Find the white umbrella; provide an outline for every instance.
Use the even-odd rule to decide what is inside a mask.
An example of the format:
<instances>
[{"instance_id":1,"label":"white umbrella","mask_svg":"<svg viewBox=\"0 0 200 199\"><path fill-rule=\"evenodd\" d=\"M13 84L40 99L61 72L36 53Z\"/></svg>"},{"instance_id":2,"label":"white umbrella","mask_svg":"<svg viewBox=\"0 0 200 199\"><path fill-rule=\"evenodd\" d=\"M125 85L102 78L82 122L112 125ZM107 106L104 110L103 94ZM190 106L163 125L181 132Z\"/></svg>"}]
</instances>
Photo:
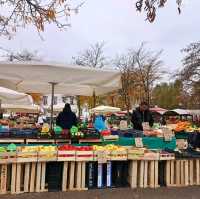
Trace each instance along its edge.
<instances>
[{"instance_id":1,"label":"white umbrella","mask_svg":"<svg viewBox=\"0 0 200 199\"><path fill-rule=\"evenodd\" d=\"M40 107L37 105L24 105L8 104L2 104L2 109L4 109L8 111L14 112L27 113L39 113L40 111Z\"/></svg>"},{"instance_id":2,"label":"white umbrella","mask_svg":"<svg viewBox=\"0 0 200 199\"><path fill-rule=\"evenodd\" d=\"M60 94L79 95L83 95L92 96L94 92L98 95L107 93L114 90L119 89L121 85L121 77L120 72L111 70L103 70L77 66L59 64L45 63L30 63L22 62L24 63L16 62L0 62L0 85L17 90L22 92L47 93L52 93L51 110L51 115L53 115L53 97L55 92Z\"/></svg>"},{"instance_id":3,"label":"white umbrella","mask_svg":"<svg viewBox=\"0 0 200 199\"><path fill-rule=\"evenodd\" d=\"M56 112L61 112L63 109L65 105L65 103L58 103L60 104L53 105L53 111ZM47 111L51 111L51 106L44 106L43 108L47 110ZM75 113L76 110L74 106L72 104L71 107L72 111L74 111Z\"/></svg>"},{"instance_id":4,"label":"white umbrella","mask_svg":"<svg viewBox=\"0 0 200 199\"><path fill-rule=\"evenodd\" d=\"M22 93L17 92L3 87L0 87L0 100L2 104L7 104L24 105L32 105L33 103L32 97L29 95Z\"/></svg>"},{"instance_id":5,"label":"white umbrella","mask_svg":"<svg viewBox=\"0 0 200 199\"><path fill-rule=\"evenodd\" d=\"M96 107L92 109L91 108L91 113L110 113L119 112L120 110L120 108L108 106L100 106Z\"/></svg>"}]
</instances>

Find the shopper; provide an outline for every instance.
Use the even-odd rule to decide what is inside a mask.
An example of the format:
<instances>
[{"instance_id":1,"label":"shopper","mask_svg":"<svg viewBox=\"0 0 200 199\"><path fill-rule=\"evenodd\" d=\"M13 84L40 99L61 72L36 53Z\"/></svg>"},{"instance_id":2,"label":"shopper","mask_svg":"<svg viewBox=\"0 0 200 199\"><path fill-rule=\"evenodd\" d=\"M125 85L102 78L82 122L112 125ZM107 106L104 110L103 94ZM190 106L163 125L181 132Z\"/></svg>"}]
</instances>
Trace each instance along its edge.
<instances>
[{"instance_id":1,"label":"shopper","mask_svg":"<svg viewBox=\"0 0 200 199\"><path fill-rule=\"evenodd\" d=\"M134 110L132 116L132 120L131 120L133 124L133 128L136 130L144 131L143 130L143 123L149 123L149 126L152 127L154 123L154 121L151 113L149 109L148 103L144 102L141 102L139 107Z\"/></svg>"},{"instance_id":2,"label":"shopper","mask_svg":"<svg viewBox=\"0 0 200 199\"><path fill-rule=\"evenodd\" d=\"M65 104L65 107L64 107L62 112L60 112L56 120L56 125L57 125L64 129L71 129L72 126L77 126L77 118L75 114L75 113L72 112L70 104L66 103L68 104Z\"/></svg>"}]
</instances>

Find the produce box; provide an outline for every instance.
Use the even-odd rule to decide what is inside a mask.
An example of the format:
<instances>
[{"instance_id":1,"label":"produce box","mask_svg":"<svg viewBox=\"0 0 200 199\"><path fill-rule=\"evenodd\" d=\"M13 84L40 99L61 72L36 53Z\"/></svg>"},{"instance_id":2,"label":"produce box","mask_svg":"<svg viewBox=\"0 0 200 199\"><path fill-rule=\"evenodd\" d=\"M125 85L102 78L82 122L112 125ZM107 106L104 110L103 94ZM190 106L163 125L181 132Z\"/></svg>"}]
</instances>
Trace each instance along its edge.
<instances>
[{"instance_id":1,"label":"produce box","mask_svg":"<svg viewBox=\"0 0 200 199\"><path fill-rule=\"evenodd\" d=\"M152 137L144 137L143 139L142 137L143 144L146 148L151 149L165 149L167 148L173 150L176 148L176 139L174 136L171 141L165 141L164 138Z\"/></svg>"},{"instance_id":2,"label":"produce box","mask_svg":"<svg viewBox=\"0 0 200 199\"><path fill-rule=\"evenodd\" d=\"M176 140L177 139L188 139L189 135L189 134L190 133L186 132L182 131L184 132L179 132L175 133Z\"/></svg>"},{"instance_id":3,"label":"produce box","mask_svg":"<svg viewBox=\"0 0 200 199\"><path fill-rule=\"evenodd\" d=\"M160 152L160 160L174 160L175 158L175 154L166 152Z\"/></svg>"},{"instance_id":4,"label":"produce box","mask_svg":"<svg viewBox=\"0 0 200 199\"><path fill-rule=\"evenodd\" d=\"M0 152L0 164L4 164L16 162L16 152Z\"/></svg>"},{"instance_id":5,"label":"produce box","mask_svg":"<svg viewBox=\"0 0 200 199\"><path fill-rule=\"evenodd\" d=\"M37 162L38 160L38 154L35 150L35 152L19 152L21 151L17 152L17 161L18 163L27 162Z\"/></svg>"},{"instance_id":6,"label":"produce box","mask_svg":"<svg viewBox=\"0 0 200 199\"><path fill-rule=\"evenodd\" d=\"M110 161L110 151L109 151L103 150L105 151L94 151L94 159L92 160L100 162L101 163L106 163L109 159Z\"/></svg>"},{"instance_id":7,"label":"produce box","mask_svg":"<svg viewBox=\"0 0 200 199\"><path fill-rule=\"evenodd\" d=\"M39 162L52 161L57 161L57 151L39 151L38 154L38 160Z\"/></svg>"},{"instance_id":8,"label":"produce box","mask_svg":"<svg viewBox=\"0 0 200 199\"><path fill-rule=\"evenodd\" d=\"M143 148L136 148L132 149L129 149L128 152L128 159L131 160L139 160L144 157L144 155L145 149Z\"/></svg>"},{"instance_id":9,"label":"produce box","mask_svg":"<svg viewBox=\"0 0 200 199\"><path fill-rule=\"evenodd\" d=\"M76 151L74 150L69 150L63 151L59 150L58 153L58 161L75 161L76 159Z\"/></svg>"},{"instance_id":10,"label":"produce box","mask_svg":"<svg viewBox=\"0 0 200 199\"><path fill-rule=\"evenodd\" d=\"M76 161L93 161L94 159L94 152L92 151L76 151Z\"/></svg>"},{"instance_id":11,"label":"produce box","mask_svg":"<svg viewBox=\"0 0 200 199\"><path fill-rule=\"evenodd\" d=\"M145 152L143 158L142 156L141 160L159 160L160 159L160 155L159 152Z\"/></svg>"},{"instance_id":12,"label":"produce box","mask_svg":"<svg viewBox=\"0 0 200 199\"><path fill-rule=\"evenodd\" d=\"M115 161L126 161L128 157L128 155L127 150L118 150L114 151L111 151L110 154L108 154L110 160Z\"/></svg>"}]
</instances>

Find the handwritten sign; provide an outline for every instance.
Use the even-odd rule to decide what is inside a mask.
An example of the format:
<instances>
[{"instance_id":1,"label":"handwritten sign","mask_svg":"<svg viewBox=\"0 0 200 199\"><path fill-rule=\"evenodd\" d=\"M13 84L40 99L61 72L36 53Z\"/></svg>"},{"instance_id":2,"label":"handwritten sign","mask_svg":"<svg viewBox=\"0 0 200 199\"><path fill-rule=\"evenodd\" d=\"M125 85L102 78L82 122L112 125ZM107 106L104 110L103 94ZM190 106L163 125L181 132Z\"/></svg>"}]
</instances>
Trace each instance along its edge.
<instances>
[{"instance_id":1,"label":"handwritten sign","mask_svg":"<svg viewBox=\"0 0 200 199\"><path fill-rule=\"evenodd\" d=\"M136 147L141 148L143 147L143 143L142 138L135 138L135 143Z\"/></svg>"}]
</instances>

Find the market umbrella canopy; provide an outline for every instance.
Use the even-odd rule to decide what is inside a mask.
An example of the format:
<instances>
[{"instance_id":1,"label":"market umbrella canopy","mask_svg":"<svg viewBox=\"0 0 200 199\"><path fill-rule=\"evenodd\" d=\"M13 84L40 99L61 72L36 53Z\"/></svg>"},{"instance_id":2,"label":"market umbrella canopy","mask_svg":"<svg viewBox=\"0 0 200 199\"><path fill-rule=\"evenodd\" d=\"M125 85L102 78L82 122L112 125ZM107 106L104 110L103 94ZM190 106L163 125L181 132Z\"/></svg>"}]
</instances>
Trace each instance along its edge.
<instances>
[{"instance_id":1,"label":"market umbrella canopy","mask_svg":"<svg viewBox=\"0 0 200 199\"><path fill-rule=\"evenodd\" d=\"M32 105L33 103L32 97L29 95L22 93L17 92L3 87L0 87L0 98L1 104L7 104L24 105Z\"/></svg>"},{"instance_id":2,"label":"market umbrella canopy","mask_svg":"<svg viewBox=\"0 0 200 199\"><path fill-rule=\"evenodd\" d=\"M40 111L40 107L37 105L24 105L8 104L2 104L2 106L1 106L3 110L5 110L9 112L13 112L18 113L16 112L23 113L39 113Z\"/></svg>"},{"instance_id":3,"label":"market umbrella canopy","mask_svg":"<svg viewBox=\"0 0 200 199\"><path fill-rule=\"evenodd\" d=\"M47 94L51 93L51 87L48 83L56 83L55 88L55 93L61 94L78 95L92 96L95 90L96 95L101 95L120 88L121 84L121 76L118 71L110 70L95 69L87 67L83 67L75 65L67 65L46 63L24 62L0 62L0 85L15 90L28 93L34 92L39 93Z\"/></svg>"},{"instance_id":4,"label":"market umbrella canopy","mask_svg":"<svg viewBox=\"0 0 200 199\"><path fill-rule=\"evenodd\" d=\"M91 108L91 113L110 113L119 112L120 110L120 108L108 106L100 106L96 107L92 109Z\"/></svg>"}]
</instances>

